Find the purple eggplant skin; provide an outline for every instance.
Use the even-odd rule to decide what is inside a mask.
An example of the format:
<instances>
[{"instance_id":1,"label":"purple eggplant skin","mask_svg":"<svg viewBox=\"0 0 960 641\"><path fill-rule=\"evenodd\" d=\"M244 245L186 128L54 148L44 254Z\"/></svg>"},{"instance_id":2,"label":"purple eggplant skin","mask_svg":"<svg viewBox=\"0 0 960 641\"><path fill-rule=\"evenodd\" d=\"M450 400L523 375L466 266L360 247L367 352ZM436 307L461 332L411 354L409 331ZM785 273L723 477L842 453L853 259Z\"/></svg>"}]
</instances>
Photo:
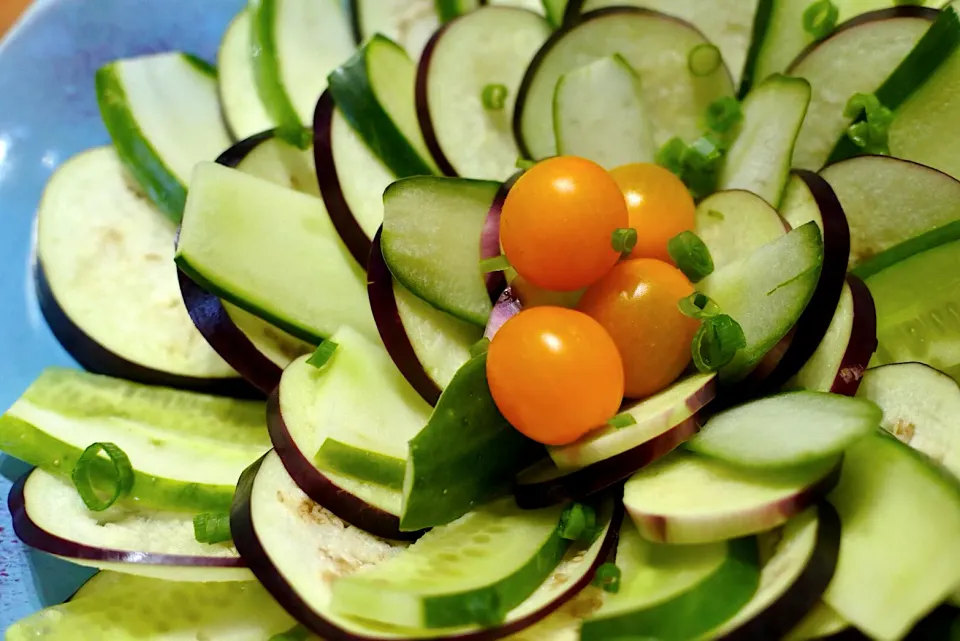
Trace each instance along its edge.
<instances>
[{"instance_id":1,"label":"purple eggplant skin","mask_svg":"<svg viewBox=\"0 0 960 641\"><path fill-rule=\"evenodd\" d=\"M210 378L179 375L147 367L126 359L101 345L88 335L70 318L57 302L43 268L42 261L38 259L34 264L34 280L40 309L55 338L72 357L86 370L98 374L120 378L143 384L173 388L242 399L262 399L264 394L240 377Z\"/></svg>"},{"instance_id":2,"label":"purple eggplant skin","mask_svg":"<svg viewBox=\"0 0 960 641\"><path fill-rule=\"evenodd\" d=\"M307 603L275 568L256 535L253 524L251 496L255 478L264 459L260 459L245 471L240 479L231 512L231 529L236 547L257 578L283 608L303 625L319 636L330 641L383 641L396 637L388 636L382 637L358 635L343 629L333 622L314 611ZM578 594L590 584L599 566L611 559L615 553L624 512L621 504L616 501L614 514L599 554L591 566L556 599L535 612L501 626L467 631L444 636L419 639L411 637L408 641L496 641L534 625L554 612Z\"/></svg>"},{"instance_id":3,"label":"purple eggplant skin","mask_svg":"<svg viewBox=\"0 0 960 641\"><path fill-rule=\"evenodd\" d=\"M850 339L841 361L840 367L830 390L833 393L849 396L855 396L860 385L861 380L878 345L876 307L872 296L864 281L850 273L846 278L852 294L854 307L854 316Z\"/></svg>"},{"instance_id":4,"label":"purple eggplant skin","mask_svg":"<svg viewBox=\"0 0 960 641\"><path fill-rule=\"evenodd\" d=\"M247 566L244 560L238 557L201 557L165 554L94 547L61 538L45 530L32 521L27 513L24 492L26 481L31 471L17 481L12 488L8 498L8 506L11 514L14 531L18 537L25 545L49 554L69 558L99 562L170 566L243 568Z\"/></svg>"}]
</instances>

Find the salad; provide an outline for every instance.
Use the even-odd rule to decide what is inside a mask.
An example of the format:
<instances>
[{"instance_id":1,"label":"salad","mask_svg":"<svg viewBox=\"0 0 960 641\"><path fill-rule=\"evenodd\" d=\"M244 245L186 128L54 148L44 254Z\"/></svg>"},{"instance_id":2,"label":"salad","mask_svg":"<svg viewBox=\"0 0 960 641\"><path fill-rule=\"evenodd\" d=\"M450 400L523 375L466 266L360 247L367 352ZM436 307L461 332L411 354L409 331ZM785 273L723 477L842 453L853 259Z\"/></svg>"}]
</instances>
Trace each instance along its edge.
<instances>
[{"instance_id":1,"label":"salad","mask_svg":"<svg viewBox=\"0 0 960 641\"><path fill-rule=\"evenodd\" d=\"M252 0L224 34L216 67L183 51L110 62L92 78L112 144L72 157L52 176L38 209L35 282L43 314L55 336L85 370L48 368L0 418L0 450L34 466L8 496L16 534L35 549L100 571L68 601L13 624L5 639L156 641L423 640L657 640L952 639L960 628L960 352L956 344L960 319L960 157L954 149L960 79L960 18L954 8L864 0L353 0L345 12L336 0Z\"/></svg>"}]
</instances>

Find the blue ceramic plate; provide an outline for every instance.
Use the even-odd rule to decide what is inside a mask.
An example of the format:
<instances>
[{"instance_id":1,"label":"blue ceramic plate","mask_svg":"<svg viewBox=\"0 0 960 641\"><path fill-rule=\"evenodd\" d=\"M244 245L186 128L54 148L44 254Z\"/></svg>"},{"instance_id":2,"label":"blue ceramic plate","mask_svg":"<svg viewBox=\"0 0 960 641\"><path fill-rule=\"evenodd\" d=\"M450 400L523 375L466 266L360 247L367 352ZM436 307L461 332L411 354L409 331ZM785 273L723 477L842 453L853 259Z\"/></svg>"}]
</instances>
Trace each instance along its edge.
<instances>
[{"instance_id":1,"label":"blue ceramic plate","mask_svg":"<svg viewBox=\"0 0 960 641\"><path fill-rule=\"evenodd\" d=\"M47 365L72 365L72 360L58 345L40 315L28 274L34 213L49 175L66 159L83 150L110 142L98 114L93 85L94 72L100 65L120 57L182 49L214 62L218 43L232 17L245 5L244 0L36 0L36 5L0 45L0 412L6 409ZM39 608L65 600L90 573L25 548L14 537L6 502L11 482L26 470L23 464L0 455L0 638L11 623Z\"/></svg>"}]
</instances>

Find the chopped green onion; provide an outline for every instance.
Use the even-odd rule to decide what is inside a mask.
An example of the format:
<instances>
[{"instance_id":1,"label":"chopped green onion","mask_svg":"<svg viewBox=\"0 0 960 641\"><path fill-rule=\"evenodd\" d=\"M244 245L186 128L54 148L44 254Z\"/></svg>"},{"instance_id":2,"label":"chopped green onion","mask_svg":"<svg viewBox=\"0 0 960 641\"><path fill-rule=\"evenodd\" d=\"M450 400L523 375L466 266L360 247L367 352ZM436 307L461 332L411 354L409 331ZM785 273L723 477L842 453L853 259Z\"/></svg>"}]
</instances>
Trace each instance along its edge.
<instances>
[{"instance_id":1,"label":"chopped green onion","mask_svg":"<svg viewBox=\"0 0 960 641\"><path fill-rule=\"evenodd\" d=\"M301 625L297 625L289 630L288 631L276 634L270 637L269 641L307 641L311 636L311 632L305 627Z\"/></svg>"},{"instance_id":2,"label":"chopped green onion","mask_svg":"<svg viewBox=\"0 0 960 641\"><path fill-rule=\"evenodd\" d=\"M612 246L615 251L625 256L629 254L635 248L638 238L637 231L633 228L623 228L613 231L611 240Z\"/></svg>"},{"instance_id":3,"label":"chopped green onion","mask_svg":"<svg viewBox=\"0 0 960 641\"><path fill-rule=\"evenodd\" d=\"M505 254L481 260L480 263L481 270L485 273L504 271L510 268L510 264Z\"/></svg>"},{"instance_id":4,"label":"chopped green onion","mask_svg":"<svg viewBox=\"0 0 960 641\"><path fill-rule=\"evenodd\" d=\"M482 338L471 346L469 352L471 357L476 357L486 353L488 351L490 343L490 339L486 337Z\"/></svg>"},{"instance_id":5,"label":"chopped green onion","mask_svg":"<svg viewBox=\"0 0 960 641\"><path fill-rule=\"evenodd\" d=\"M723 134L727 133L742 120L743 115L740 103L731 96L724 96L712 102L707 109L706 118L706 124L709 129L717 133Z\"/></svg>"},{"instance_id":6,"label":"chopped green onion","mask_svg":"<svg viewBox=\"0 0 960 641\"><path fill-rule=\"evenodd\" d=\"M678 176L682 178L683 172L683 155L687 147L683 140L678 137L674 137L662 145L655 155L655 162Z\"/></svg>"},{"instance_id":7,"label":"chopped green onion","mask_svg":"<svg viewBox=\"0 0 960 641\"><path fill-rule=\"evenodd\" d=\"M710 318L719 314L719 306L707 296L699 292L695 292L689 296L682 299L678 302L678 308L684 315L697 320L703 320Z\"/></svg>"},{"instance_id":8,"label":"chopped green onion","mask_svg":"<svg viewBox=\"0 0 960 641\"><path fill-rule=\"evenodd\" d=\"M691 74L698 77L703 77L711 75L721 67L722 63L722 58L720 50L714 45L709 43L703 43L694 47L688 54L688 68Z\"/></svg>"},{"instance_id":9,"label":"chopped green onion","mask_svg":"<svg viewBox=\"0 0 960 641\"><path fill-rule=\"evenodd\" d=\"M81 498L88 509L95 512L103 511L111 507L120 497L128 495L134 486L135 474L129 459L125 452L114 443L93 443L83 451L74 468L71 477ZM100 456L102 452L111 463L105 474L100 473L103 461ZM94 481L94 467L98 468L96 476L98 481ZM97 485L106 485L98 489ZM101 491L106 493L101 496Z\"/></svg>"},{"instance_id":10,"label":"chopped green onion","mask_svg":"<svg viewBox=\"0 0 960 641\"><path fill-rule=\"evenodd\" d=\"M720 369L732 361L738 350L746 345L745 337L742 329L738 323L727 314L719 314L708 318L703 321L692 342L691 351L693 361L698 370L702 372L712 372Z\"/></svg>"},{"instance_id":11,"label":"chopped green onion","mask_svg":"<svg viewBox=\"0 0 960 641\"><path fill-rule=\"evenodd\" d=\"M325 366L335 353L338 347L338 344L330 340L324 340L317 348L313 354L307 361L308 364L319 369Z\"/></svg>"},{"instance_id":12,"label":"chopped green onion","mask_svg":"<svg viewBox=\"0 0 960 641\"><path fill-rule=\"evenodd\" d=\"M667 246L668 253L676 265L687 277L693 283L697 283L714 271L714 264L708 248L698 236L693 231L684 231L669 240Z\"/></svg>"},{"instance_id":13,"label":"chopped green onion","mask_svg":"<svg viewBox=\"0 0 960 641\"><path fill-rule=\"evenodd\" d=\"M622 573L618 566L613 563L603 563L597 570L592 581L593 585L599 586L605 591L609 593L618 593L620 586Z\"/></svg>"},{"instance_id":14,"label":"chopped green onion","mask_svg":"<svg viewBox=\"0 0 960 641\"><path fill-rule=\"evenodd\" d=\"M871 94L856 93L848 101L843 114L849 118L857 117L863 112L865 119L851 125L847 131L847 135L854 144L862 149L867 153L889 155L888 136L889 128L894 118L893 112L881 104L875 95Z\"/></svg>"},{"instance_id":15,"label":"chopped green onion","mask_svg":"<svg viewBox=\"0 0 960 641\"><path fill-rule=\"evenodd\" d=\"M655 157L655 162L680 177L695 198L704 197L715 190L720 167L724 152L724 143L712 134L706 134L688 146L679 138L672 138L659 149Z\"/></svg>"},{"instance_id":16,"label":"chopped green onion","mask_svg":"<svg viewBox=\"0 0 960 641\"><path fill-rule=\"evenodd\" d=\"M215 544L230 541L232 538L230 527L230 517L228 513L203 513L195 516L193 520L194 532L195 538L198 542L208 544Z\"/></svg>"},{"instance_id":17,"label":"chopped green onion","mask_svg":"<svg viewBox=\"0 0 960 641\"><path fill-rule=\"evenodd\" d=\"M636 424L636 420L634 416L626 412L617 415L610 419L606 424L616 429L621 429Z\"/></svg>"},{"instance_id":18,"label":"chopped green onion","mask_svg":"<svg viewBox=\"0 0 960 641\"><path fill-rule=\"evenodd\" d=\"M697 139L686 148L682 157L682 160L685 167L689 167L699 171L711 171L717 168L719 162L723 156L723 143L709 133Z\"/></svg>"},{"instance_id":19,"label":"chopped green onion","mask_svg":"<svg viewBox=\"0 0 960 641\"><path fill-rule=\"evenodd\" d=\"M803 27L806 32L818 40L824 38L834 31L838 20L839 12L838 7L830 0L818 0L807 7L803 14Z\"/></svg>"},{"instance_id":20,"label":"chopped green onion","mask_svg":"<svg viewBox=\"0 0 960 641\"><path fill-rule=\"evenodd\" d=\"M597 522L596 513L591 506L575 502L566 508L561 515L558 531L560 537L572 541L589 542L595 533Z\"/></svg>"},{"instance_id":21,"label":"chopped green onion","mask_svg":"<svg viewBox=\"0 0 960 641\"><path fill-rule=\"evenodd\" d=\"M515 164L515 168L523 170L527 170L533 167L536 163L536 161L529 159L519 157Z\"/></svg>"},{"instance_id":22,"label":"chopped green onion","mask_svg":"<svg viewBox=\"0 0 960 641\"><path fill-rule=\"evenodd\" d=\"M482 91L481 98L484 108L488 110L502 110L505 106L508 93L508 88L502 84L487 84Z\"/></svg>"},{"instance_id":23,"label":"chopped green onion","mask_svg":"<svg viewBox=\"0 0 960 641\"><path fill-rule=\"evenodd\" d=\"M708 210L707 215L709 217L721 221L725 220L724 214L718 211L714 210Z\"/></svg>"},{"instance_id":24,"label":"chopped green onion","mask_svg":"<svg viewBox=\"0 0 960 641\"><path fill-rule=\"evenodd\" d=\"M490 589L474 592L468 596L465 606L466 611L469 613L474 622L482 626L494 626L502 622L505 617L501 604L499 594L495 591Z\"/></svg>"},{"instance_id":25,"label":"chopped green onion","mask_svg":"<svg viewBox=\"0 0 960 641\"><path fill-rule=\"evenodd\" d=\"M313 134L312 129L297 125L278 127L276 134L281 140L301 150L307 150L313 145Z\"/></svg>"}]
</instances>

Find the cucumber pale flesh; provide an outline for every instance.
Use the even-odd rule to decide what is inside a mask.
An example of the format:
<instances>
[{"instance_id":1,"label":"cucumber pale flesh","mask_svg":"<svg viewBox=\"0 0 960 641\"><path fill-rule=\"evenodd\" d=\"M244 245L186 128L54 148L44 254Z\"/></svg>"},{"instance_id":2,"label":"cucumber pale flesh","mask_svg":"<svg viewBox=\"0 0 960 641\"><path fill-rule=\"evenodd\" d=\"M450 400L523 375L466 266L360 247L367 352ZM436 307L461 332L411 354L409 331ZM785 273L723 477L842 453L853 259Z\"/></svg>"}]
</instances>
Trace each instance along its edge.
<instances>
[{"instance_id":1,"label":"cucumber pale flesh","mask_svg":"<svg viewBox=\"0 0 960 641\"><path fill-rule=\"evenodd\" d=\"M749 191L735 190L718 192L706 198L698 204L695 216L695 231L708 248L715 267L719 269L758 249L762 246L782 236L788 231L788 227L773 207L761 197Z\"/></svg>"}]
</instances>

